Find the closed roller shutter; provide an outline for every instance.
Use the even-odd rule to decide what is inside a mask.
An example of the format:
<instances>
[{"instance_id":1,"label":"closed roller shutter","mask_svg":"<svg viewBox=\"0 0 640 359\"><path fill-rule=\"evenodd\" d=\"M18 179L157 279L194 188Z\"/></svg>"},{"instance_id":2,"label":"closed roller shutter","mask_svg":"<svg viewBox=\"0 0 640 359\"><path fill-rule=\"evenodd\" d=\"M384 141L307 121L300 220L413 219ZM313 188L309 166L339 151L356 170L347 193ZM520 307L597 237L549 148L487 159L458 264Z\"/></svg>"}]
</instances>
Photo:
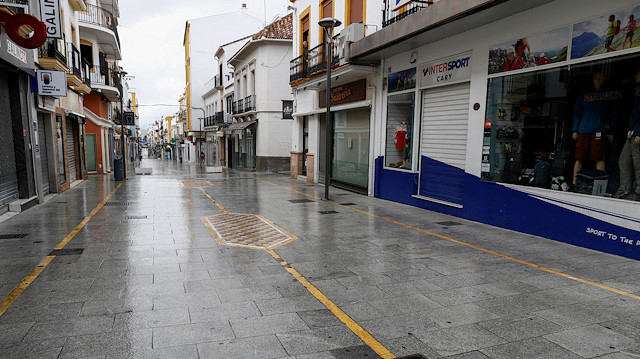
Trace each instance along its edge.
<instances>
[{"instance_id":1,"label":"closed roller shutter","mask_svg":"<svg viewBox=\"0 0 640 359\"><path fill-rule=\"evenodd\" d=\"M470 88L469 83L455 85L428 90L423 93L423 98L421 150L421 162L419 192L421 196L461 206L463 202L464 183L466 159L466 151Z\"/></svg>"},{"instance_id":2,"label":"closed roller shutter","mask_svg":"<svg viewBox=\"0 0 640 359\"><path fill-rule=\"evenodd\" d=\"M3 130L0 134L0 213L6 212L8 208L7 204L19 197L16 165L14 144L12 132L12 125L8 79L7 73L0 70L0 126Z\"/></svg>"},{"instance_id":3,"label":"closed roller shutter","mask_svg":"<svg viewBox=\"0 0 640 359\"><path fill-rule=\"evenodd\" d=\"M39 149L41 160L42 184L44 195L49 194L49 177L47 143L46 133L45 126L45 121L42 114L38 114L38 135Z\"/></svg>"},{"instance_id":4,"label":"closed roller shutter","mask_svg":"<svg viewBox=\"0 0 640 359\"><path fill-rule=\"evenodd\" d=\"M66 130L67 150L67 154L69 162L69 183L73 183L77 178L76 173L76 158L75 151L73 130L73 126L75 126L75 121L71 118L66 118Z\"/></svg>"}]
</instances>

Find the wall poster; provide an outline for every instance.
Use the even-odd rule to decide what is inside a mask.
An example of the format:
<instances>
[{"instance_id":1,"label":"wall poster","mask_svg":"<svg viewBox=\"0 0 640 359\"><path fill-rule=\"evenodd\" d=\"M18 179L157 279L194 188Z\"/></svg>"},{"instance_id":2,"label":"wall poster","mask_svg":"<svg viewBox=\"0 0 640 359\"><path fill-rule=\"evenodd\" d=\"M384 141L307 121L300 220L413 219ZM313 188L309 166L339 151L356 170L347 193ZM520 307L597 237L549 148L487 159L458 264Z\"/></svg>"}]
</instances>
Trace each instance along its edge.
<instances>
[{"instance_id":1,"label":"wall poster","mask_svg":"<svg viewBox=\"0 0 640 359\"><path fill-rule=\"evenodd\" d=\"M526 68L542 66L567 60L567 51L568 49L570 28L566 27L550 31L536 35L522 38L491 47L489 54L489 74L493 74Z\"/></svg>"},{"instance_id":2,"label":"wall poster","mask_svg":"<svg viewBox=\"0 0 640 359\"><path fill-rule=\"evenodd\" d=\"M630 10L620 11L605 15L576 24L573 27L571 58L576 59L626 49L637 47L640 43L640 34L637 33L637 27L636 22L640 14L640 5Z\"/></svg>"}]
</instances>

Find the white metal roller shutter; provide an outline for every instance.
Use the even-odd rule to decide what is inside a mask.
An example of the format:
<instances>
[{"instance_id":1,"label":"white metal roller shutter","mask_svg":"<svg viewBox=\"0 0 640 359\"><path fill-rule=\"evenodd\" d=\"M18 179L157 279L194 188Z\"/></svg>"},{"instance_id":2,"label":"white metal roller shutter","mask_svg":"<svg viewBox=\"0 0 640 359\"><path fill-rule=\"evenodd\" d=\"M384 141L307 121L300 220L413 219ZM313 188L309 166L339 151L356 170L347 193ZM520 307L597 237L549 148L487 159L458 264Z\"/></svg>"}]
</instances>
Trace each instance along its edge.
<instances>
[{"instance_id":1,"label":"white metal roller shutter","mask_svg":"<svg viewBox=\"0 0 640 359\"><path fill-rule=\"evenodd\" d=\"M67 117L66 124L66 130L67 150L67 154L69 162L69 183L73 183L77 179L76 172L76 159L74 142L73 127L75 125L73 119Z\"/></svg>"},{"instance_id":2,"label":"white metal roller shutter","mask_svg":"<svg viewBox=\"0 0 640 359\"><path fill-rule=\"evenodd\" d=\"M38 127L38 135L39 149L41 160L42 184L44 195L49 194L49 179L48 160L47 143L45 125L45 121L41 114L39 114L37 123Z\"/></svg>"},{"instance_id":3,"label":"white metal roller shutter","mask_svg":"<svg viewBox=\"0 0 640 359\"><path fill-rule=\"evenodd\" d=\"M469 83L437 88L424 91L422 102L421 157L419 195L445 202L462 205L463 198L467 140L470 87Z\"/></svg>"}]
</instances>

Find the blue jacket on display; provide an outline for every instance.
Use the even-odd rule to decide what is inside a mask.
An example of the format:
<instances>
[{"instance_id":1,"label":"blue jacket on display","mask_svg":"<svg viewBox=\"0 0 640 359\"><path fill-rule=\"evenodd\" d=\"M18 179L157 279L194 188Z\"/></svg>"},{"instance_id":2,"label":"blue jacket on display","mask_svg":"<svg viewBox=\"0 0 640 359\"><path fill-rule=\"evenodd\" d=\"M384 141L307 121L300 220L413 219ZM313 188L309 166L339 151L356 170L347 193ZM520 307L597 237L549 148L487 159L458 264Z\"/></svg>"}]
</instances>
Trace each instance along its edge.
<instances>
[{"instance_id":1,"label":"blue jacket on display","mask_svg":"<svg viewBox=\"0 0 640 359\"><path fill-rule=\"evenodd\" d=\"M577 98L573 118L573 133L612 133L617 122L618 112L618 99L622 98L622 91L611 91L607 92L599 92L582 95Z\"/></svg>"}]
</instances>

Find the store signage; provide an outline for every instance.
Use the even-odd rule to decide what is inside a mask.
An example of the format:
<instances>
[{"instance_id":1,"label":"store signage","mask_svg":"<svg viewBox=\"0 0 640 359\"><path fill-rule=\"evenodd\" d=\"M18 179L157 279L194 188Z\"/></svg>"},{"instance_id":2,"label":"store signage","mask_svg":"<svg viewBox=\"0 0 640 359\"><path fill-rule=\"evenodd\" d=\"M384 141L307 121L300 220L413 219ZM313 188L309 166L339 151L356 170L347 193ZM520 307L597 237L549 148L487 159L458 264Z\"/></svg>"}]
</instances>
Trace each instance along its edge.
<instances>
[{"instance_id":1,"label":"store signage","mask_svg":"<svg viewBox=\"0 0 640 359\"><path fill-rule=\"evenodd\" d=\"M127 126L131 126L135 125L135 113L133 112L128 111L123 113L124 119L124 124Z\"/></svg>"},{"instance_id":2,"label":"store signage","mask_svg":"<svg viewBox=\"0 0 640 359\"><path fill-rule=\"evenodd\" d=\"M23 48L34 49L43 45L47 38L47 33L45 24L35 17L27 14L16 14L12 15L4 12L0 12L0 23L2 23L8 36L14 43ZM19 31L22 26L30 28L33 30L28 37L23 37Z\"/></svg>"},{"instance_id":3,"label":"store signage","mask_svg":"<svg viewBox=\"0 0 640 359\"><path fill-rule=\"evenodd\" d=\"M293 119L293 101L291 100L282 100L282 119Z\"/></svg>"},{"instance_id":4,"label":"store signage","mask_svg":"<svg viewBox=\"0 0 640 359\"><path fill-rule=\"evenodd\" d=\"M458 55L445 58L420 65L420 88L439 86L465 81L469 81L471 77L471 53L465 53L467 54Z\"/></svg>"},{"instance_id":5,"label":"store signage","mask_svg":"<svg viewBox=\"0 0 640 359\"><path fill-rule=\"evenodd\" d=\"M392 11L396 11L401 8L413 2L413 0L392 0L391 3L392 4L391 9Z\"/></svg>"},{"instance_id":6,"label":"store signage","mask_svg":"<svg viewBox=\"0 0 640 359\"><path fill-rule=\"evenodd\" d=\"M331 106L348 103L365 100L366 98L366 79L356 81L339 86L331 88ZM319 108L326 108L326 90L319 92Z\"/></svg>"},{"instance_id":7,"label":"store signage","mask_svg":"<svg viewBox=\"0 0 640 359\"><path fill-rule=\"evenodd\" d=\"M63 39L60 12L59 0L40 0L40 14L46 28L47 37L50 38Z\"/></svg>"},{"instance_id":8,"label":"store signage","mask_svg":"<svg viewBox=\"0 0 640 359\"><path fill-rule=\"evenodd\" d=\"M41 70L37 70L36 72L38 87L38 94L42 96L50 96L63 97L67 96L67 87L66 72L60 71Z\"/></svg>"}]
</instances>

